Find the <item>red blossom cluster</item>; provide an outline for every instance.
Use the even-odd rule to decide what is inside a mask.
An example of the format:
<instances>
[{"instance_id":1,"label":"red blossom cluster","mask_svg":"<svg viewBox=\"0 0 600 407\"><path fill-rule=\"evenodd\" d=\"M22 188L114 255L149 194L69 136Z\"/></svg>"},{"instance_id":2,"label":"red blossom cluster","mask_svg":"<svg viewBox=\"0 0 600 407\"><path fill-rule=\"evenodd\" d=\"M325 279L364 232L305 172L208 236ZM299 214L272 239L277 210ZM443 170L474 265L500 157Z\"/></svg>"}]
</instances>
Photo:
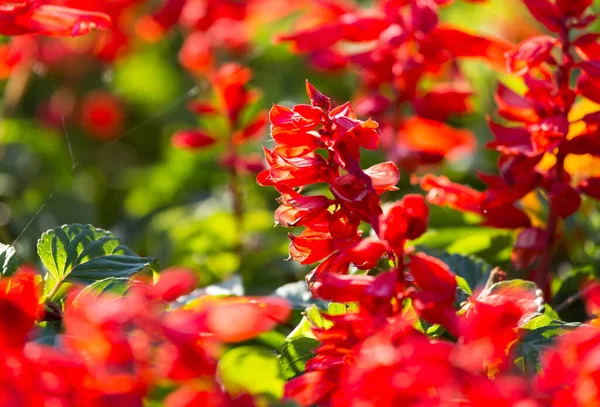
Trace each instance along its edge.
<instances>
[{"instance_id":1,"label":"red blossom cluster","mask_svg":"<svg viewBox=\"0 0 600 407\"><path fill-rule=\"evenodd\" d=\"M498 176L483 174L478 175L489 188L484 192L454 184L444 177L425 176L420 184L429 194L429 201L438 204L446 204L459 210L482 215L490 226L513 229L521 228L512 256L513 265L518 269L534 268L529 275L548 295L550 280L549 270L556 239L558 220L572 215L579 209L582 194L600 199L600 178L574 179L564 170L565 159L571 155L585 155L600 156L600 111L576 118L570 114L578 96L600 103L600 69L598 34L581 32L596 20L596 16L586 13L593 1L573 1L525 0L525 4L535 18L554 35L541 35L525 40L514 50L507 54L507 71L520 78L527 89L522 95L501 83L495 92L499 116L510 124L490 121L490 128L496 139L487 145L500 153ZM549 211L545 228L533 227L529 218L517 205L519 200L534 190L542 191L548 202ZM546 169L539 165L544 158L554 163ZM571 132L574 124L584 123L582 131ZM580 71L576 86L571 85L576 71Z\"/></svg>"},{"instance_id":2,"label":"red blossom cluster","mask_svg":"<svg viewBox=\"0 0 600 407\"><path fill-rule=\"evenodd\" d=\"M316 9L327 17L293 33L278 38L282 41L291 42L296 51L308 54L313 64L322 69L331 70L342 68L348 65L355 67L362 81L356 104L358 113L374 117L381 124L382 146L389 158L403 168L412 171L421 165L438 163L446 156L461 157L475 149L476 139L469 131L451 127L443 123L451 116L462 115L472 111L470 99L472 92L457 63L464 58L481 58L496 66L504 65L504 53L511 49L511 44L497 39L491 39L465 32L459 29L439 22L439 9L453 2L446 0L387 0L376 2L372 8L360 8L338 2L316 2ZM406 117L406 109L411 109L415 115Z\"/></svg>"},{"instance_id":3,"label":"red blossom cluster","mask_svg":"<svg viewBox=\"0 0 600 407\"><path fill-rule=\"evenodd\" d=\"M292 109L275 105L271 112L272 136L278 145L272 150L264 149L270 167L258 176L259 184L275 187L281 194L280 206L275 215L276 223L288 227L304 226L305 230L298 236L291 235L290 256L303 265L325 260L306 277L313 297L329 301L354 304L353 308L341 314L323 313L324 321L311 320L313 336L320 342L315 354L306 364L305 373L290 380L285 386L285 397L303 406L462 406L553 406L556 399L570 406L589 406L590 400L596 400L600 382L594 379L600 367L596 359L585 365L571 363L600 349L600 332L591 327L582 327L562 337L557 348L542 357L543 372L533 380L516 371L512 358L526 322L537 315L541 303L536 294L514 286L510 288L494 284L478 291L461 304L457 304L458 278L445 263L406 247L407 239L415 239L425 231L428 212L421 196L409 195L383 212L378 193L392 189L399 178L393 164L384 163L363 171L360 166L360 148L377 148L378 133L376 122L358 120L349 104L333 107L330 99L306 83L311 105L296 105ZM425 334L421 321L436 325L446 332L443 337ZM306 188L323 183L329 186L329 194L307 195ZM358 228L362 221L370 224L375 234L363 239Z\"/></svg>"},{"instance_id":4,"label":"red blossom cluster","mask_svg":"<svg viewBox=\"0 0 600 407\"><path fill-rule=\"evenodd\" d=\"M91 291L74 290L67 296L64 314L59 315L65 330L53 341L61 346L51 346L43 343L44 335L52 331L34 323L50 324L57 316L45 315L38 295L40 277L26 271L0 281L0 371L0 405L8 407L60 406L66 407L141 406L152 397L152 392L168 383L168 394L161 404L170 407L217 406L253 406L254 402L249 395L230 396L223 391L216 377L217 362L225 344L247 340L287 319L290 311L286 302L277 298L227 298L205 297L197 305L174 309L169 305L181 295L186 294L195 288L197 282L191 273L176 269L162 273L156 285L132 280L124 296L107 293L98 296Z\"/></svg>"},{"instance_id":5,"label":"red blossom cluster","mask_svg":"<svg viewBox=\"0 0 600 407\"><path fill-rule=\"evenodd\" d=\"M188 104L188 109L204 121L213 118L220 118L224 119L227 136L225 142L227 146L226 152L222 159L222 165L226 168L239 172L249 171L256 173L263 169L262 161L259 156L251 154L243 156L239 153L238 149L247 143L260 137L266 124L266 116L263 111L249 119L243 114L257 102L260 94L254 89L250 89L248 84L252 78L252 73L250 69L235 63L229 63L224 65L216 72L210 76L210 81L213 87L215 100L203 101L194 100ZM213 135L198 129L178 131L172 138L173 145L179 148L194 150L204 149L216 143L218 139Z\"/></svg>"}]
</instances>

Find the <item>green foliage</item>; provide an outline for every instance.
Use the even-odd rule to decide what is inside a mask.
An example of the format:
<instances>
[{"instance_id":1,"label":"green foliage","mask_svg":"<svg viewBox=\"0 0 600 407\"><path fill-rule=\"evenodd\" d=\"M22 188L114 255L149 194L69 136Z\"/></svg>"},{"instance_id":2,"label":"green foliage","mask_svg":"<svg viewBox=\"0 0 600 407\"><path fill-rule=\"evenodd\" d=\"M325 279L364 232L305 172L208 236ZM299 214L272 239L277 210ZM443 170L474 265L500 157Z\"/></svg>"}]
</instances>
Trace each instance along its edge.
<instances>
[{"instance_id":1,"label":"green foliage","mask_svg":"<svg viewBox=\"0 0 600 407\"><path fill-rule=\"evenodd\" d=\"M314 350L318 347L320 342L315 339L307 337L297 337L288 341L281 347L280 352L279 360L282 373L285 379L288 380L304 372L306 362L314 356Z\"/></svg>"},{"instance_id":2,"label":"green foliage","mask_svg":"<svg viewBox=\"0 0 600 407\"><path fill-rule=\"evenodd\" d=\"M5 245L0 243L0 257L1 275L10 275L14 273L20 264L19 260L16 256L16 252L13 246Z\"/></svg>"},{"instance_id":3,"label":"green foliage","mask_svg":"<svg viewBox=\"0 0 600 407\"><path fill-rule=\"evenodd\" d=\"M526 329L525 333L515 348L515 362L528 374L534 374L540 370L540 355L545 351L551 348L557 337L566 333L582 325L579 323L568 323L552 319L546 315L541 315L528 322L524 327Z\"/></svg>"},{"instance_id":4,"label":"green foliage","mask_svg":"<svg viewBox=\"0 0 600 407\"><path fill-rule=\"evenodd\" d=\"M218 376L229 393L234 394L248 393L254 395L264 395L278 399L283 395L283 389L284 381L280 373L279 361L276 355L267 351L263 348L254 346L243 346L229 350L220 360L218 364Z\"/></svg>"},{"instance_id":5,"label":"green foliage","mask_svg":"<svg viewBox=\"0 0 600 407\"><path fill-rule=\"evenodd\" d=\"M416 245L427 247L433 249L443 250L450 254L471 255L475 255L493 265L502 265L508 262L514 241L515 237L514 232L510 231L478 226L466 226L462 227L454 227L442 228L435 230L430 230L418 239L413 242Z\"/></svg>"},{"instance_id":6,"label":"green foliage","mask_svg":"<svg viewBox=\"0 0 600 407\"><path fill-rule=\"evenodd\" d=\"M552 303L559 311L561 319L568 321L586 320L587 314L582 298L575 298L576 294L581 290L586 283L597 278L597 272L593 266L589 265L571 270L559 279L557 276L553 282L553 290Z\"/></svg>"},{"instance_id":7,"label":"green foliage","mask_svg":"<svg viewBox=\"0 0 600 407\"><path fill-rule=\"evenodd\" d=\"M74 301L77 301L78 296L92 294L98 295L104 292L110 291L111 292L119 295L123 295L126 291L131 281L129 278L124 278L110 277L105 279L94 282L86 286L77 296Z\"/></svg>"},{"instance_id":8,"label":"green foliage","mask_svg":"<svg viewBox=\"0 0 600 407\"><path fill-rule=\"evenodd\" d=\"M46 284L46 294L52 297L57 291L59 286L66 281L70 282L75 281L82 282L87 284L110 278L125 278L143 270L156 270L156 265L153 259L140 257L121 244L120 240L110 232L89 225L73 224L60 227L50 230L43 234L39 240L37 246L38 254L49 274L47 280L54 284Z\"/></svg>"}]
</instances>

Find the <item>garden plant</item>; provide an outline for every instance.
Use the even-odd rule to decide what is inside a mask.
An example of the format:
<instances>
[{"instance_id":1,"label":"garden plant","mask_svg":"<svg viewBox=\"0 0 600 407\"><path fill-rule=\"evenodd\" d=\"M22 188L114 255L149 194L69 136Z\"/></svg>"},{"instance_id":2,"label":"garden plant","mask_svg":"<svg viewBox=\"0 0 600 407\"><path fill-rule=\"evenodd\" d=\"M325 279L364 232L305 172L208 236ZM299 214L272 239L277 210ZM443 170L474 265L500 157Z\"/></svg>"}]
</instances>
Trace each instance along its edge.
<instances>
[{"instance_id":1,"label":"garden plant","mask_svg":"<svg viewBox=\"0 0 600 407\"><path fill-rule=\"evenodd\" d=\"M404 406L545 407L600 407L600 3L590 0L300 0L0 0L0 368L0 407L389 407Z\"/></svg>"}]
</instances>

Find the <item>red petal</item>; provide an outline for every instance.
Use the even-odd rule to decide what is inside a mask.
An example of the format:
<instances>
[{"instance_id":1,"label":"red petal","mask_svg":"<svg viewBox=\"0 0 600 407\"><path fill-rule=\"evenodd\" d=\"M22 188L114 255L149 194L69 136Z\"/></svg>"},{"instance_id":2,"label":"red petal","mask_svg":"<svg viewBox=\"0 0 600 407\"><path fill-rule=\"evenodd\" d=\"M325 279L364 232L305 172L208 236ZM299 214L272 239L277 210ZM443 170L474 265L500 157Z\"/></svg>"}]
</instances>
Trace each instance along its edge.
<instances>
[{"instance_id":1,"label":"red petal","mask_svg":"<svg viewBox=\"0 0 600 407\"><path fill-rule=\"evenodd\" d=\"M412 117L405 121L398 136L398 143L407 148L414 151L436 154L445 157L449 155L474 152L476 146L476 139L470 131L451 127L441 122L417 117Z\"/></svg>"},{"instance_id":2,"label":"red petal","mask_svg":"<svg viewBox=\"0 0 600 407\"><path fill-rule=\"evenodd\" d=\"M418 253L410 256L409 270L411 274L414 278L416 283L423 291L437 294L444 298L455 298L457 285L455 275L445 263L433 257L420 253Z\"/></svg>"},{"instance_id":3,"label":"red petal","mask_svg":"<svg viewBox=\"0 0 600 407\"><path fill-rule=\"evenodd\" d=\"M181 296L188 294L196 288L197 282L197 278L192 270L180 268L173 268L165 270L161 273L158 282L152 287L152 291L155 296L167 302L171 302L174 301Z\"/></svg>"},{"instance_id":4,"label":"red petal","mask_svg":"<svg viewBox=\"0 0 600 407\"><path fill-rule=\"evenodd\" d=\"M554 32L560 32L561 26L561 17L554 4L553 4L548 0L523 0L523 2L527 7L535 19L544 25L550 30Z\"/></svg>"},{"instance_id":5,"label":"red petal","mask_svg":"<svg viewBox=\"0 0 600 407\"><path fill-rule=\"evenodd\" d=\"M323 109L328 112L331 108L331 99L320 92L307 80L306 83L306 92L310 100L312 105Z\"/></svg>"},{"instance_id":6,"label":"red petal","mask_svg":"<svg viewBox=\"0 0 600 407\"><path fill-rule=\"evenodd\" d=\"M435 32L435 41L448 50L453 57L482 57L498 68L504 70L506 61L505 54L512 49L514 45L502 40L487 38L467 33L455 28L439 25Z\"/></svg>"},{"instance_id":7,"label":"red petal","mask_svg":"<svg viewBox=\"0 0 600 407\"><path fill-rule=\"evenodd\" d=\"M554 47L558 42L558 40L549 36L537 36L528 39L518 45L517 49L509 53L507 63L509 72L521 75L525 74L529 70L540 65L548 60Z\"/></svg>"},{"instance_id":8,"label":"red petal","mask_svg":"<svg viewBox=\"0 0 600 407\"><path fill-rule=\"evenodd\" d=\"M499 82L495 96L496 103L498 104L499 114L509 120L521 121L531 123L537 122L540 118L537 112L538 105L535 101L522 96L513 91L500 82Z\"/></svg>"},{"instance_id":9,"label":"red petal","mask_svg":"<svg viewBox=\"0 0 600 407\"><path fill-rule=\"evenodd\" d=\"M314 232L307 229L300 236L288 235L291 241L290 246L290 254L291 258L303 265L314 263L323 259L330 255L334 250L333 241L329 234Z\"/></svg>"},{"instance_id":10,"label":"red petal","mask_svg":"<svg viewBox=\"0 0 600 407\"><path fill-rule=\"evenodd\" d=\"M587 75L596 80L600 79L600 60L592 60L588 61L583 61L578 64L578 65Z\"/></svg>"},{"instance_id":11,"label":"red petal","mask_svg":"<svg viewBox=\"0 0 600 407\"><path fill-rule=\"evenodd\" d=\"M373 238L367 238L362 240L354 246L342 252L342 260L351 262L353 264L360 270L368 270L376 267L379 262L386 252L385 246L379 241Z\"/></svg>"},{"instance_id":12,"label":"red petal","mask_svg":"<svg viewBox=\"0 0 600 407\"><path fill-rule=\"evenodd\" d=\"M359 301L364 294L369 285L374 281L374 277L365 275L343 275L328 273L321 277L321 279L312 285L311 290L313 297L329 301L340 302L354 302Z\"/></svg>"},{"instance_id":13,"label":"red petal","mask_svg":"<svg viewBox=\"0 0 600 407\"><path fill-rule=\"evenodd\" d=\"M185 131L181 131L175 134L172 138L172 143L175 147L185 149L190 149L194 150L209 146L215 143L216 139L198 130L187 130Z\"/></svg>"},{"instance_id":14,"label":"red petal","mask_svg":"<svg viewBox=\"0 0 600 407\"><path fill-rule=\"evenodd\" d=\"M393 191L398 189L396 186L400 179L400 173L396 165L391 162L386 162L377 164L363 171L372 179L372 185L376 192L380 194L387 191Z\"/></svg>"},{"instance_id":15,"label":"red petal","mask_svg":"<svg viewBox=\"0 0 600 407\"><path fill-rule=\"evenodd\" d=\"M8 32L4 31L0 27L0 32L7 35L33 33L42 35L57 36L77 36L84 35L95 29L109 29L111 25L111 19L107 14L64 7L51 5L35 5L27 12L23 14L18 13L13 15L14 20L7 23ZM13 27L19 27L23 32L10 32Z\"/></svg>"},{"instance_id":16,"label":"red petal","mask_svg":"<svg viewBox=\"0 0 600 407\"><path fill-rule=\"evenodd\" d=\"M600 103L600 80L596 80L585 73L579 76L577 83L577 92L584 97L596 103Z\"/></svg>"},{"instance_id":17,"label":"red petal","mask_svg":"<svg viewBox=\"0 0 600 407\"><path fill-rule=\"evenodd\" d=\"M276 297L262 297L258 298L247 297L243 298L222 298L206 305L206 325L209 331L214 334L217 339L224 342L239 342L251 339L261 333L271 330L277 325L286 322L291 312L289 304L283 299Z\"/></svg>"},{"instance_id":18,"label":"red petal","mask_svg":"<svg viewBox=\"0 0 600 407\"><path fill-rule=\"evenodd\" d=\"M600 177L596 177L590 178L584 180L579 183L578 188L580 191L591 197L595 199L600 200Z\"/></svg>"},{"instance_id":19,"label":"red petal","mask_svg":"<svg viewBox=\"0 0 600 407\"><path fill-rule=\"evenodd\" d=\"M484 195L480 192L468 187L459 184L453 183L446 177L439 177L429 174L421 179L420 184L422 189L429 192L427 199L429 202L437 205L447 205L458 210L471 212L481 214L481 205Z\"/></svg>"},{"instance_id":20,"label":"red petal","mask_svg":"<svg viewBox=\"0 0 600 407\"><path fill-rule=\"evenodd\" d=\"M552 207L560 217L565 218L575 213L578 209L581 203L581 199L579 193L567 183L554 183L550 192L550 200Z\"/></svg>"}]
</instances>

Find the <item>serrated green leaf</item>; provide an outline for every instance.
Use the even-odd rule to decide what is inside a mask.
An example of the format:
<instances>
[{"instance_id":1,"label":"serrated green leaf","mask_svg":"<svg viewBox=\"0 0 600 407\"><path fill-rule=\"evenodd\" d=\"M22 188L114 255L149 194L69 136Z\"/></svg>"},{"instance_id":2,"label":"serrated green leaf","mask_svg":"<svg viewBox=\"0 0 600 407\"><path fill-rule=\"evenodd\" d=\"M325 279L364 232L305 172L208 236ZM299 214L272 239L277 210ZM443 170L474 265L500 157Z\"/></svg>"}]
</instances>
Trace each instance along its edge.
<instances>
[{"instance_id":1,"label":"serrated green leaf","mask_svg":"<svg viewBox=\"0 0 600 407\"><path fill-rule=\"evenodd\" d=\"M254 395L266 395L278 399L282 397L284 382L280 372L279 362L276 355L265 350L264 348L252 346L243 346L229 350L219 361L217 370L219 379L229 393L235 395L243 393L248 393Z\"/></svg>"},{"instance_id":2,"label":"serrated green leaf","mask_svg":"<svg viewBox=\"0 0 600 407\"><path fill-rule=\"evenodd\" d=\"M67 279L69 281L76 281L84 283L89 283L95 281L112 277L125 278L144 270L149 271L156 270L157 266L156 261L151 259L132 256L120 255L109 255L94 258L73 268Z\"/></svg>"},{"instance_id":3,"label":"serrated green leaf","mask_svg":"<svg viewBox=\"0 0 600 407\"><path fill-rule=\"evenodd\" d=\"M115 294L119 295L123 295L126 291L130 282L129 278L122 278L110 277L105 279L94 282L90 284L80 291L74 301L75 303L80 296L90 294L99 295L104 292L109 291Z\"/></svg>"},{"instance_id":4,"label":"serrated green leaf","mask_svg":"<svg viewBox=\"0 0 600 407\"><path fill-rule=\"evenodd\" d=\"M38 242L37 248L39 256L52 278L47 278L47 282L52 282L52 284L46 284L46 294L52 297L57 291L61 284L66 281L76 281L88 284L109 278L126 278L145 269L156 269L155 259L139 257L125 247L115 235L108 231L88 225L72 224L56 228L48 231L42 235Z\"/></svg>"},{"instance_id":5,"label":"serrated green leaf","mask_svg":"<svg viewBox=\"0 0 600 407\"><path fill-rule=\"evenodd\" d=\"M281 371L285 379L288 380L304 372L306 362L314 356L314 350L319 346L320 342L316 339L305 337L299 337L286 342L282 347L281 346L279 359Z\"/></svg>"},{"instance_id":6,"label":"serrated green leaf","mask_svg":"<svg viewBox=\"0 0 600 407\"><path fill-rule=\"evenodd\" d=\"M552 320L548 317L543 315L530 320L526 326L533 329L527 331L515 347L515 362L528 374L533 375L540 371L540 356L543 352L552 347L556 338L582 325L579 323L567 323L562 321Z\"/></svg>"},{"instance_id":7,"label":"serrated green leaf","mask_svg":"<svg viewBox=\"0 0 600 407\"><path fill-rule=\"evenodd\" d=\"M19 260L16 256L16 252L13 246L2 244L0 244L0 257L1 275L11 275L19 268L20 264Z\"/></svg>"}]
</instances>

